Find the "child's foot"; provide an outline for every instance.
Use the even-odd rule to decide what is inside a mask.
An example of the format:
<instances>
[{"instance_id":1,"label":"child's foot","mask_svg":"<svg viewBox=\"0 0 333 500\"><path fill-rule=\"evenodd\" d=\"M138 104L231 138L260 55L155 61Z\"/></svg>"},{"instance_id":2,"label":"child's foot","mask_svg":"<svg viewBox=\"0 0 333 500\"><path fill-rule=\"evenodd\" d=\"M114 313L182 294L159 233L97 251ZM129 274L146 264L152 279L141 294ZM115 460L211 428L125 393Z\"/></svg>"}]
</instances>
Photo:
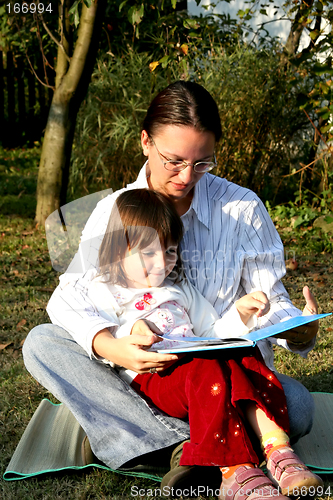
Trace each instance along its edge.
<instances>
[{"instance_id":1,"label":"child's foot","mask_svg":"<svg viewBox=\"0 0 333 500\"><path fill-rule=\"evenodd\" d=\"M261 469L254 467L250 467L245 465L241 465L236 469L232 475L227 478L224 475L223 477L220 489L219 500L273 500L288 500L287 497L283 496L273 484L265 475Z\"/></svg>"},{"instance_id":2,"label":"child's foot","mask_svg":"<svg viewBox=\"0 0 333 500\"><path fill-rule=\"evenodd\" d=\"M284 447L276 450L271 453L267 461L267 475L277 487L279 487L283 495L292 496L305 496L308 494L315 495L317 488L324 485L320 477L312 473L300 459L296 455L291 448Z\"/></svg>"}]
</instances>

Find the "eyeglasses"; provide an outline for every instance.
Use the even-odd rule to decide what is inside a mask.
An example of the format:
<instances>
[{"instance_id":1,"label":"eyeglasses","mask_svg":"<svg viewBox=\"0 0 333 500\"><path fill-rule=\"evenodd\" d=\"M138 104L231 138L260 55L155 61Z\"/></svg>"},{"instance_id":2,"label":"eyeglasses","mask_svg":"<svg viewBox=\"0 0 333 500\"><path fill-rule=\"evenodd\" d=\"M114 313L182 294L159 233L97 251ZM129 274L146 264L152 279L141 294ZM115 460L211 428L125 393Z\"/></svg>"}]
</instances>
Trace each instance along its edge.
<instances>
[{"instance_id":1,"label":"eyeglasses","mask_svg":"<svg viewBox=\"0 0 333 500\"><path fill-rule=\"evenodd\" d=\"M216 158L214 152L214 161L200 161L193 164L185 161L186 160L173 160L169 159L160 153L153 139L150 138L162 162L165 169L175 172L179 172L191 165L196 173L203 173L207 172L211 170L217 166Z\"/></svg>"}]
</instances>

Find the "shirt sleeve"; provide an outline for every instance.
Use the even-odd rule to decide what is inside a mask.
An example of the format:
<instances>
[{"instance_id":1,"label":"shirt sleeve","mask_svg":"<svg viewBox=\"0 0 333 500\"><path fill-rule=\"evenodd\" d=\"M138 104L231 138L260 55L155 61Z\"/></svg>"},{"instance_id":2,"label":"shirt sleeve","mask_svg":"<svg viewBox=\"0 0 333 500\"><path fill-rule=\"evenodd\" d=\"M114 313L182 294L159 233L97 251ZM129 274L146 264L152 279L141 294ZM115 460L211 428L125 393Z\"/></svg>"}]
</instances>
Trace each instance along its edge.
<instances>
[{"instance_id":1,"label":"shirt sleeve","mask_svg":"<svg viewBox=\"0 0 333 500\"><path fill-rule=\"evenodd\" d=\"M249 206L248 210L243 214L242 243L242 249L244 253L243 271L241 284L245 294L258 290L265 292L270 302L270 311L258 320L258 326L262 328L291 317L299 316L303 313L292 304L289 295L281 281L286 272L284 257L284 250L282 242L270 217L262 202L256 197ZM290 350L286 340L271 337L270 342L277 344ZM302 350L294 351L305 357L314 346L315 341Z\"/></svg>"},{"instance_id":2,"label":"shirt sleeve","mask_svg":"<svg viewBox=\"0 0 333 500\"><path fill-rule=\"evenodd\" d=\"M68 269L59 279L60 283L49 300L47 311L52 322L68 331L74 339L89 355L93 357L92 348L92 342L95 335L104 328L108 328L112 331L119 326L116 321L103 318L97 311L92 300L88 296L89 285L96 275L98 266L98 251L104 236L114 201L121 191L118 191L99 202L90 217L83 231L79 248Z\"/></svg>"},{"instance_id":3,"label":"shirt sleeve","mask_svg":"<svg viewBox=\"0 0 333 500\"><path fill-rule=\"evenodd\" d=\"M238 337L249 332L256 324L256 320L255 316L250 319L247 325L244 324L240 317L235 304L220 318L218 316L214 308L188 280L182 280L181 285L187 299L187 312L191 321L195 335L205 337L231 338Z\"/></svg>"}]
</instances>

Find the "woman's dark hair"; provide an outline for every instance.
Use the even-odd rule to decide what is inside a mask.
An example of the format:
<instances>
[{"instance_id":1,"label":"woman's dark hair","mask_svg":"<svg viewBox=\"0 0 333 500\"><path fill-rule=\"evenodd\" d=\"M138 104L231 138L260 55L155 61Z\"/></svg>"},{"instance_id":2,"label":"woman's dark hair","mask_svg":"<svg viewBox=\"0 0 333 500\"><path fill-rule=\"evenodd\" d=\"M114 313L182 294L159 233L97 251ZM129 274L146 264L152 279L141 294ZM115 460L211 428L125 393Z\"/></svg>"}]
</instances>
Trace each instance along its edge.
<instances>
[{"instance_id":1,"label":"woman's dark hair","mask_svg":"<svg viewBox=\"0 0 333 500\"><path fill-rule=\"evenodd\" d=\"M112 209L106 232L99 250L99 262L100 274L105 276L107 281L116 284L127 287L127 280L121 265L127 251L138 247L140 251L151 244L158 236L161 243L165 248L172 245L178 245L183 235L183 224L172 202L162 194L148 189L134 189L125 191L119 195ZM182 275L182 270L180 254L177 249L178 258L174 268L169 277L175 282L181 281Z\"/></svg>"},{"instance_id":2,"label":"woman's dark hair","mask_svg":"<svg viewBox=\"0 0 333 500\"><path fill-rule=\"evenodd\" d=\"M190 81L177 81L162 91L154 98L149 107L145 118L142 127L147 133L149 137L153 137L163 126L168 125L191 126L202 132L212 132L215 136L216 142L220 139L222 134L220 118L217 105L215 101L208 91L198 84Z\"/></svg>"}]
</instances>

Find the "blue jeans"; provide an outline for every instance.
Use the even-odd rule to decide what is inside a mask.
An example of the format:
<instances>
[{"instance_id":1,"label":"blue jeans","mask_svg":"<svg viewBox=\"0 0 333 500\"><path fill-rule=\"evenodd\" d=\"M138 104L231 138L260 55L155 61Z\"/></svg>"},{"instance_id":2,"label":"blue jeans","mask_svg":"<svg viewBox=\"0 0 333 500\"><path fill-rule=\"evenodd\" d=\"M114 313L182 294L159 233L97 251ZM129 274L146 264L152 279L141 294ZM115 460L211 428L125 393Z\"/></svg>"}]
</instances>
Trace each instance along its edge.
<instances>
[{"instance_id":1,"label":"blue jeans","mask_svg":"<svg viewBox=\"0 0 333 500\"><path fill-rule=\"evenodd\" d=\"M313 422L315 407L313 397L305 387L298 381L284 374L275 373L283 388L286 396L290 426L290 439L291 443L295 443L303 436L309 433L311 430Z\"/></svg>"},{"instance_id":2,"label":"blue jeans","mask_svg":"<svg viewBox=\"0 0 333 500\"><path fill-rule=\"evenodd\" d=\"M109 467L116 469L131 459L175 444L189 438L189 427L187 422L169 416L149 405L107 365L97 360L91 360L87 354L63 328L50 324L36 326L28 336L23 347L23 353L25 365L34 378L69 408L87 434L94 454ZM294 442L310 431L313 417L313 400L307 389L298 382L284 375L277 374L285 390L291 426L291 436Z\"/></svg>"}]
</instances>

